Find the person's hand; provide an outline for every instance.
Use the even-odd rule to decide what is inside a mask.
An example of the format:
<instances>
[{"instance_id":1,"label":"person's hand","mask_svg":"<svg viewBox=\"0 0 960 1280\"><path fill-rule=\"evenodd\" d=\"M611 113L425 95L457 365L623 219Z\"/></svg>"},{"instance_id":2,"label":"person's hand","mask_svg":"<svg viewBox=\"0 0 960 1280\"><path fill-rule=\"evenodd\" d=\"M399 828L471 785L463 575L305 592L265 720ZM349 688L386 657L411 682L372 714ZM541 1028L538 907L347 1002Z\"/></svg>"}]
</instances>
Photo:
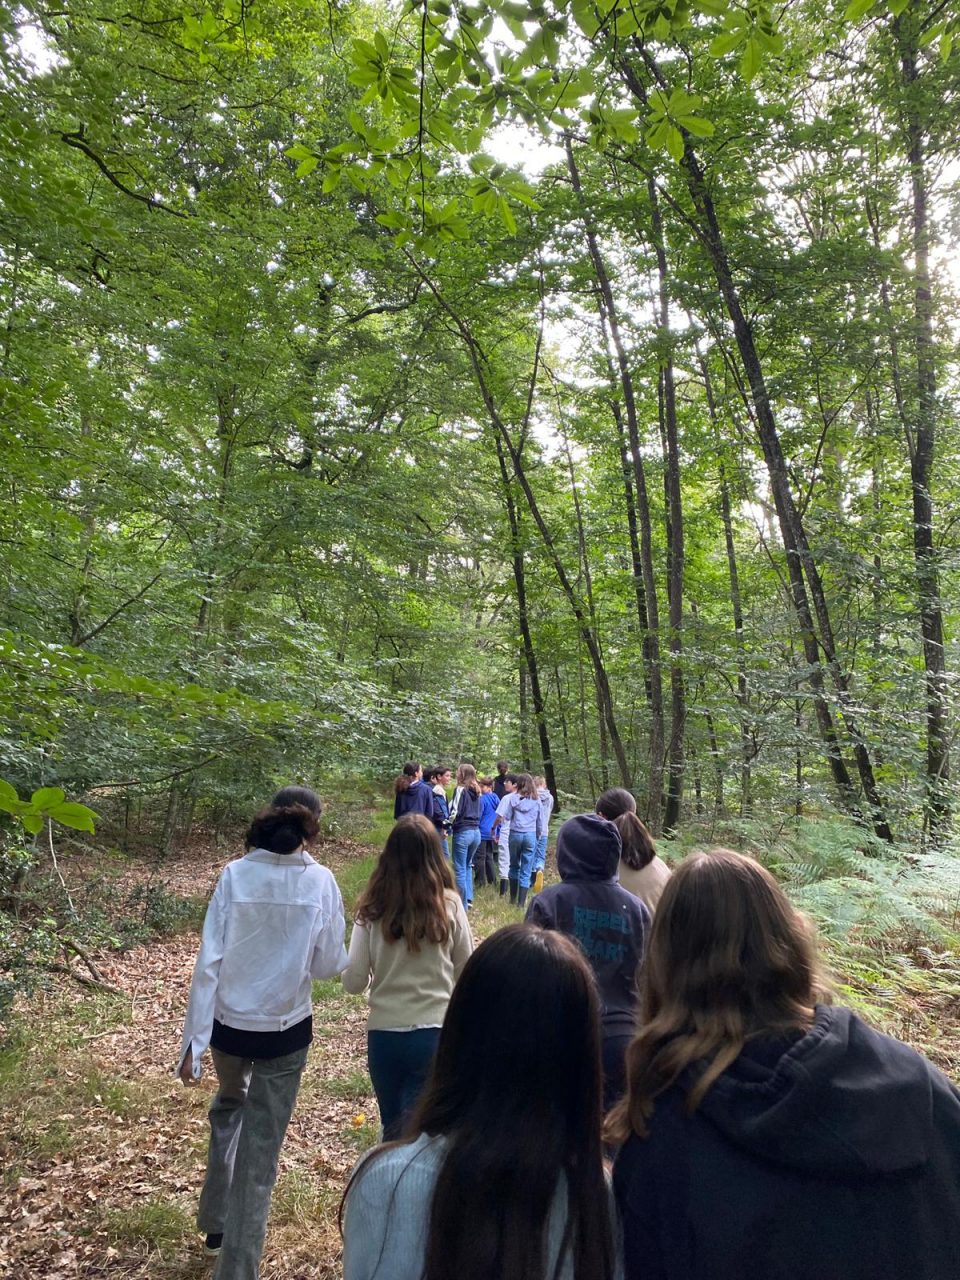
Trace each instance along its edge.
<instances>
[{"instance_id":1,"label":"person's hand","mask_svg":"<svg viewBox=\"0 0 960 1280\"><path fill-rule=\"evenodd\" d=\"M179 1077L184 1085L191 1085L195 1083L192 1072L193 1063L192 1050L188 1049L179 1070Z\"/></svg>"}]
</instances>

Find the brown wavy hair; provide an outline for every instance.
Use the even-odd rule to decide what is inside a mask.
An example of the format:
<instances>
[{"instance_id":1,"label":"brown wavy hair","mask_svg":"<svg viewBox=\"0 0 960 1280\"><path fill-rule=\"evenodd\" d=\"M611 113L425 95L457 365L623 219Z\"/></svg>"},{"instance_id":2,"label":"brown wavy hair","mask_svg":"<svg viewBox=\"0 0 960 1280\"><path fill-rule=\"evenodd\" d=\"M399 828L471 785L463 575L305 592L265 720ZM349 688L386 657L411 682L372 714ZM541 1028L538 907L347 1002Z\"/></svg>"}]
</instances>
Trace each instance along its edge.
<instances>
[{"instance_id":1,"label":"brown wavy hair","mask_svg":"<svg viewBox=\"0 0 960 1280\"><path fill-rule=\"evenodd\" d=\"M641 1027L626 1056L627 1094L608 1116L607 1137L621 1143L632 1132L644 1137L658 1097L684 1075L688 1109L693 1112L717 1078L736 1060L748 1039L806 1029L811 1024L815 1004L830 997L820 971L812 926L791 904L773 876L755 860L731 850L717 849L691 855L675 870L658 904L644 967Z\"/></svg>"},{"instance_id":2,"label":"brown wavy hair","mask_svg":"<svg viewBox=\"0 0 960 1280\"><path fill-rule=\"evenodd\" d=\"M459 765L456 775L456 783L459 785L469 789L475 794L480 794L480 781L478 779L475 767L471 763L464 762Z\"/></svg>"},{"instance_id":3,"label":"brown wavy hair","mask_svg":"<svg viewBox=\"0 0 960 1280\"><path fill-rule=\"evenodd\" d=\"M439 834L433 824L422 815L410 814L401 818L391 830L377 864L357 905L356 920L364 925L379 922L385 940L392 943L404 939L410 952L419 952L421 941L439 945L447 941L450 929L445 891L455 891L449 864L444 858Z\"/></svg>"},{"instance_id":4,"label":"brown wavy hair","mask_svg":"<svg viewBox=\"0 0 960 1280\"><path fill-rule=\"evenodd\" d=\"M289 854L315 839L319 831L319 801L318 808L315 813L303 803L277 805L273 804L259 811L253 819L246 835L246 848L252 849L258 848L279 854Z\"/></svg>"},{"instance_id":5,"label":"brown wavy hair","mask_svg":"<svg viewBox=\"0 0 960 1280\"><path fill-rule=\"evenodd\" d=\"M416 775L421 767L418 761L410 761L405 763L400 774L394 779L394 791L398 794L409 789L409 788L416 779Z\"/></svg>"},{"instance_id":6,"label":"brown wavy hair","mask_svg":"<svg viewBox=\"0 0 960 1280\"><path fill-rule=\"evenodd\" d=\"M645 824L637 817L636 813L628 811L615 818L614 823L621 836L621 858L624 864L633 869L641 869L649 864L657 855L657 848Z\"/></svg>"}]
</instances>

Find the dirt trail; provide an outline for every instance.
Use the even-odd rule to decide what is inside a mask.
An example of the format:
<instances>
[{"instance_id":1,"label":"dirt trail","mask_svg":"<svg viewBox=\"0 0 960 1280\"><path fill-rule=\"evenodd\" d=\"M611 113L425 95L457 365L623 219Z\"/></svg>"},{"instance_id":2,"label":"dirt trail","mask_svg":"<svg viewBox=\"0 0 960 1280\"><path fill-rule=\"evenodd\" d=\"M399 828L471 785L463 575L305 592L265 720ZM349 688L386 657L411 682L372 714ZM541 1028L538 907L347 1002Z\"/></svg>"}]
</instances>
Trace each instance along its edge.
<instances>
[{"instance_id":1,"label":"dirt trail","mask_svg":"<svg viewBox=\"0 0 960 1280\"><path fill-rule=\"evenodd\" d=\"M3 1082L0 1149L0 1275L26 1280L139 1277L162 1280L201 1276L200 1241L192 1225L203 1169L207 1133L206 1110L215 1079L209 1067L197 1088L185 1089L172 1077L198 938L193 932L97 958L105 978L124 992L124 998L92 993L64 979L28 1007L43 1046ZM312 1280L339 1276L339 1242L335 1222L340 1194L361 1146L370 1139L376 1109L365 1085L365 1006L332 988L315 1013L315 1041L283 1153L261 1277ZM197 845L163 866L162 878L170 890L184 896L209 895L225 857ZM326 845L322 859L334 868L368 850ZM149 868L128 867L121 876L125 883L149 877Z\"/></svg>"}]
</instances>

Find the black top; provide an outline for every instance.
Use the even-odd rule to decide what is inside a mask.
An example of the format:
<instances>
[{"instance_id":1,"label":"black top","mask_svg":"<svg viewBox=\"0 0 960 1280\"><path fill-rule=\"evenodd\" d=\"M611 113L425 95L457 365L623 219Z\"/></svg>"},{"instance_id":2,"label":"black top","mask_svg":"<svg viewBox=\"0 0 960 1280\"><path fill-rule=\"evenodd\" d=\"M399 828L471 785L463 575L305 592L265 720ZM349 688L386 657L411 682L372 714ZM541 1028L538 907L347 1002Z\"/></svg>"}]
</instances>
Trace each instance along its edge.
<instances>
[{"instance_id":1,"label":"black top","mask_svg":"<svg viewBox=\"0 0 960 1280\"><path fill-rule=\"evenodd\" d=\"M506 793L505 784L505 775L499 773L493 781L492 788L493 793L501 800Z\"/></svg>"},{"instance_id":2,"label":"black top","mask_svg":"<svg viewBox=\"0 0 960 1280\"><path fill-rule=\"evenodd\" d=\"M210 1042L211 1046L224 1053L247 1059L270 1059L285 1056L310 1045L312 1041L312 1015L308 1015L305 1019L292 1026L279 1031L259 1032L233 1028L215 1019Z\"/></svg>"},{"instance_id":3,"label":"black top","mask_svg":"<svg viewBox=\"0 0 960 1280\"><path fill-rule=\"evenodd\" d=\"M960 1275L960 1093L935 1068L910 1048L867 1027L849 1009L820 1006L812 1030L796 1039L753 1042L714 1084L693 1116L686 1109L686 1095L697 1070L693 1068L656 1100L648 1138L629 1137L615 1161L614 1186L623 1224L626 1280L956 1280Z\"/></svg>"}]
</instances>

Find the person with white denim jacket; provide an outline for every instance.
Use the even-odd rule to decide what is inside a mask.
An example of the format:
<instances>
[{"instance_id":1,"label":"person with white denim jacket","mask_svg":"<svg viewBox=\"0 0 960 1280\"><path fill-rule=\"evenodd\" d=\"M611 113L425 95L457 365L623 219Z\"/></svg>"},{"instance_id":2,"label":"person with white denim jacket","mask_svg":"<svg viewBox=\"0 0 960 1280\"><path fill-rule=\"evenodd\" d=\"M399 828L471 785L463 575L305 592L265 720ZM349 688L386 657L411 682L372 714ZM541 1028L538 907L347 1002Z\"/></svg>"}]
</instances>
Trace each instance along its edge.
<instances>
[{"instance_id":1,"label":"person with white denim jacket","mask_svg":"<svg viewBox=\"0 0 960 1280\"><path fill-rule=\"evenodd\" d=\"M208 908L192 982L177 1074L187 1084L201 1078L201 1057L210 1046L219 1086L209 1111L211 1131L207 1170L197 1218L209 1256L218 1256L216 1276L223 1280L256 1280L279 1153L294 1105L312 1036L312 980L337 976L348 964L342 898L332 873L313 859L305 848L317 833L321 800L307 788L287 787L254 819L247 836L248 853L224 867Z\"/></svg>"}]
</instances>

